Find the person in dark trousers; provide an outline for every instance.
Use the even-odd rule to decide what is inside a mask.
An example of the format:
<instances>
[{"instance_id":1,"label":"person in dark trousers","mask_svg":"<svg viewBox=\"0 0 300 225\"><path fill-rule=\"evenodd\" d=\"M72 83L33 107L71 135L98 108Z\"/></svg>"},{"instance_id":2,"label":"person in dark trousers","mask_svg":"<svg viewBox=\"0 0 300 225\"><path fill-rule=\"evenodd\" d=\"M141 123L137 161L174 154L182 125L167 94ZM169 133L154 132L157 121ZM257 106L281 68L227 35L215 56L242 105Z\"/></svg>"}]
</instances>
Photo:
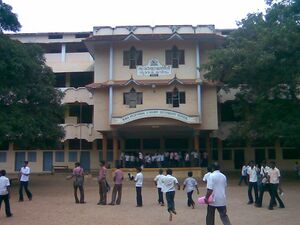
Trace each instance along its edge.
<instances>
[{"instance_id":1,"label":"person in dark trousers","mask_svg":"<svg viewBox=\"0 0 300 225\"><path fill-rule=\"evenodd\" d=\"M99 196L100 198L98 203L96 204L99 205L106 205L107 201L107 193L108 189L107 185L106 176L107 170L105 166L105 161L101 160L103 161L100 161L100 166L98 178L99 190Z\"/></svg>"},{"instance_id":2,"label":"person in dark trousers","mask_svg":"<svg viewBox=\"0 0 300 225\"><path fill-rule=\"evenodd\" d=\"M259 192L258 202L254 205L257 207L262 207L263 198L264 194L264 192L268 191L271 198L271 194L269 186L270 186L269 181L268 172L270 168L266 165L266 161L262 161L261 165L260 174L260 179L261 179L258 186Z\"/></svg>"},{"instance_id":3,"label":"person in dark trousers","mask_svg":"<svg viewBox=\"0 0 300 225\"><path fill-rule=\"evenodd\" d=\"M79 203L84 204L84 191L83 187L84 183L84 172L82 167L81 167L79 162L76 162L75 165L75 169L74 167L72 175L68 177L68 179L75 178L73 184L74 189L74 193L75 203ZM80 194L80 199L79 201L77 194L79 188Z\"/></svg>"},{"instance_id":4,"label":"person in dark trousers","mask_svg":"<svg viewBox=\"0 0 300 225\"><path fill-rule=\"evenodd\" d=\"M258 201L258 178L257 174L259 170L256 166L255 166L253 161L251 161L248 168L247 173L249 177L248 188L248 200L249 198L248 204L253 204L252 188L253 189L254 189L255 198L255 202L257 205Z\"/></svg>"},{"instance_id":5,"label":"person in dark trousers","mask_svg":"<svg viewBox=\"0 0 300 225\"><path fill-rule=\"evenodd\" d=\"M159 169L159 173L154 179L155 184L157 188L158 194L158 203L162 206L164 206L163 192L162 191L163 186L162 181L165 176L163 174L163 169Z\"/></svg>"},{"instance_id":6,"label":"person in dark trousers","mask_svg":"<svg viewBox=\"0 0 300 225\"><path fill-rule=\"evenodd\" d=\"M248 168L248 165L245 163L242 168L241 173L240 179L238 185L240 186L244 180L245 185L248 185L248 176L247 172Z\"/></svg>"},{"instance_id":7,"label":"person in dark trousers","mask_svg":"<svg viewBox=\"0 0 300 225\"><path fill-rule=\"evenodd\" d=\"M198 196L199 194L199 190L197 184L197 182L195 178L193 178L193 172L191 171L189 172L188 173L188 178L186 178L183 184L183 190L186 190L188 200L187 203L188 207L192 206L193 210L194 209L195 203L192 198L193 192L196 188Z\"/></svg>"},{"instance_id":8,"label":"person in dark trousers","mask_svg":"<svg viewBox=\"0 0 300 225\"><path fill-rule=\"evenodd\" d=\"M114 185L112 193L112 198L111 203L108 204L110 205L116 205L114 204L120 205L121 201L122 193L122 184L124 179L123 172L120 168L121 168L120 165L117 165L116 167L116 171L114 173L114 178L113 176L114 184ZM116 196L118 196L117 198L116 200Z\"/></svg>"},{"instance_id":9,"label":"person in dark trousers","mask_svg":"<svg viewBox=\"0 0 300 225\"><path fill-rule=\"evenodd\" d=\"M137 173L135 177L133 177L130 173L128 174L130 179L130 180L134 180L135 181L136 193L136 200L137 204L136 207L142 207L143 205L142 194L143 178L142 169L139 167L137 167L136 170Z\"/></svg>"},{"instance_id":10,"label":"person in dark trousers","mask_svg":"<svg viewBox=\"0 0 300 225\"><path fill-rule=\"evenodd\" d=\"M212 166L213 172L210 176L207 182L207 192L205 197L205 201L208 205L207 210L206 221L206 225L214 225L215 223L215 210L217 209L220 215L221 222L225 225L231 225L229 218L227 214L226 201L226 194L227 180L226 176L222 173L220 172L220 168L218 164L214 163ZM208 202L209 197L213 194L215 200L211 203Z\"/></svg>"},{"instance_id":11,"label":"person in dark trousers","mask_svg":"<svg viewBox=\"0 0 300 225\"><path fill-rule=\"evenodd\" d=\"M5 207L6 216L9 217L10 217L14 214L11 213L10 206L10 201L9 203L10 195L10 182L8 178L6 176L6 172L5 170L1 170L0 173L0 208L1 210L2 201L4 201Z\"/></svg>"},{"instance_id":12,"label":"person in dark trousers","mask_svg":"<svg viewBox=\"0 0 300 225\"><path fill-rule=\"evenodd\" d=\"M24 201L23 194L23 189L24 187L27 196L30 201L32 200L32 194L29 190L28 188L29 178L31 171L30 167L28 165L28 161L24 161L24 165L20 170L20 180L19 197L19 202L23 202Z\"/></svg>"}]
</instances>

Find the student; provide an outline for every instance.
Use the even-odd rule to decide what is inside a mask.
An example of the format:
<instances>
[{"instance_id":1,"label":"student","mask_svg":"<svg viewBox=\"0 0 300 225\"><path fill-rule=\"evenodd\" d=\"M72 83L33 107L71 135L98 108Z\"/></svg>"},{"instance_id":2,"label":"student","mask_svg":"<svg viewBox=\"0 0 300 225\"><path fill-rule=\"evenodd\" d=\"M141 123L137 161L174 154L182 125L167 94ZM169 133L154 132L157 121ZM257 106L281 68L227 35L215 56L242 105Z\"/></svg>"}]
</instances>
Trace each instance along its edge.
<instances>
[{"instance_id":1,"label":"student","mask_svg":"<svg viewBox=\"0 0 300 225\"><path fill-rule=\"evenodd\" d=\"M0 208L1 210L2 201L4 201L5 205L5 209L6 215L7 217L11 217L13 214L11 213L10 206L9 197L10 199L10 182L8 178L6 176L6 172L5 170L1 170L0 173Z\"/></svg>"},{"instance_id":2,"label":"student","mask_svg":"<svg viewBox=\"0 0 300 225\"><path fill-rule=\"evenodd\" d=\"M134 178L136 190L136 200L137 204L136 207L141 207L143 206L142 195L143 178L142 170L139 166L138 168L136 168L137 173L135 177Z\"/></svg>"},{"instance_id":3,"label":"student","mask_svg":"<svg viewBox=\"0 0 300 225\"><path fill-rule=\"evenodd\" d=\"M249 199L248 204L253 204L252 188L253 190L254 188L255 200L256 205L258 202L258 187L257 180L258 182L257 174L257 170L258 170L255 166L253 161L251 161L248 168L247 173L249 177L248 190L248 197Z\"/></svg>"},{"instance_id":4,"label":"student","mask_svg":"<svg viewBox=\"0 0 300 225\"><path fill-rule=\"evenodd\" d=\"M263 197L265 191L268 191L271 197L271 195L269 187L269 181L268 172L270 168L266 165L266 161L262 161L261 166L260 173L260 177L261 181L260 181L258 186L259 190L259 195L258 202L254 205L257 207L262 207Z\"/></svg>"},{"instance_id":5,"label":"student","mask_svg":"<svg viewBox=\"0 0 300 225\"><path fill-rule=\"evenodd\" d=\"M101 160L103 161L100 161L100 166L98 179L99 189L99 193L100 199L97 205L106 205L107 199L107 188L106 174L107 170L105 166L105 161Z\"/></svg>"},{"instance_id":6,"label":"student","mask_svg":"<svg viewBox=\"0 0 300 225\"><path fill-rule=\"evenodd\" d=\"M124 179L123 172L120 168L120 165L117 165L116 167L116 171L114 173L113 182L114 180L114 185L112 195L112 199L110 204L108 205L116 205L114 204L120 205L121 201L122 193L122 184ZM116 197L118 195L117 199L116 201Z\"/></svg>"},{"instance_id":7,"label":"student","mask_svg":"<svg viewBox=\"0 0 300 225\"><path fill-rule=\"evenodd\" d=\"M175 184L177 184L178 190L180 190L180 186L177 179L173 176L172 175L172 169L167 169L166 172L167 175L164 178L162 182L163 184L163 192L167 193L166 194L166 198L168 207L169 216L169 220L172 221L172 213L176 215L177 213L175 210L175 205L174 201L175 193Z\"/></svg>"},{"instance_id":8,"label":"student","mask_svg":"<svg viewBox=\"0 0 300 225\"><path fill-rule=\"evenodd\" d=\"M19 196L19 202L23 202L24 201L23 194L23 189L24 187L27 196L30 201L32 200L32 194L29 190L28 188L29 178L31 171L29 166L28 165L28 161L24 161L24 165L20 170L20 179Z\"/></svg>"},{"instance_id":9,"label":"student","mask_svg":"<svg viewBox=\"0 0 300 225\"><path fill-rule=\"evenodd\" d=\"M198 196L199 194L199 190L197 184L197 182L195 178L193 178L193 172L189 171L191 172L188 172L188 178L186 178L183 184L183 190L186 190L188 201L187 199L187 203L188 207L192 206L192 209L194 209L195 203L192 198L193 192L196 188Z\"/></svg>"},{"instance_id":10,"label":"student","mask_svg":"<svg viewBox=\"0 0 300 225\"><path fill-rule=\"evenodd\" d=\"M215 210L217 209L220 215L221 222L225 225L231 225L230 221L227 214L226 201L226 194L227 180L226 176L222 173L220 172L220 168L218 164L213 164L212 166L213 172L208 180L207 187L207 192L205 198L205 202L208 204L207 211L206 221L206 225L214 225L215 223ZM212 203L208 203L208 200L211 194L212 195L214 196L214 200Z\"/></svg>"},{"instance_id":11,"label":"student","mask_svg":"<svg viewBox=\"0 0 300 225\"><path fill-rule=\"evenodd\" d=\"M155 184L157 188L158 194L158 203L162 206L164 206L163 191L162 193L163 184L162 182L165 176L163 174L163 169L159 169L159 173L154 179Z\"/></svg>"},{"instance_id":12,"label":"student","mask_svg":"<svg viewBox=\"0 0 300 225\"><path fill-rule=\"evenodd\" d=\"M242 184L243 180L245 184L248 185L248 180L247 182L248 176L247 174L248 166L247 164L244 164L242 168L241 173L240 179L238 185L240 186Z\"/></svg>"},{"instance_id":13,"label":"student","mask_svg":"<svg viewBox=\"0 0 300 225\"><path fill-rule=\"evenodd\" d=\"M202 181L203 179L203 182L207 183L208 180L212 172L212 168L213 167L209 166L207 168L207 173L204 175Z\"/></svg>"},{"instance_id":14,"label":"student","mask_svg":"<svg viewBox=\"0 0 300 225\"><path fill-rule=\"evenodd\" d=\"M76 162L75 165L75 169L74 167L72 175L67 178L68 179L75 178L73 184L74 189L74 193L75 203L79 203L84 204L84 191L83 187L84 183L84 172L82 167L81 167L79 162ZM80 194L80 200L78 199L77 192L79 188Z\"/></svg>"}]
</instances>

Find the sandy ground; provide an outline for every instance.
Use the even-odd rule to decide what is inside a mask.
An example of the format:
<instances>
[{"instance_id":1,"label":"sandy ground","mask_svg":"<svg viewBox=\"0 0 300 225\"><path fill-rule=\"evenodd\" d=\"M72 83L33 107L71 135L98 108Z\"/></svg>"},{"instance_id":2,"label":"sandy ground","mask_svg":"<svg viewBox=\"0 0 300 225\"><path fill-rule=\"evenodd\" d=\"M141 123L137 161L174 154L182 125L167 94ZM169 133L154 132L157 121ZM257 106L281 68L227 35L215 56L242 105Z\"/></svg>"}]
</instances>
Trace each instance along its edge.
<instances>
[{"instance_id":1,"label":"sandy ground","mask_svg":"<svg viewBox=\"0 0 300 225\"><path fill-rule=\"evenodd\" d=\"M169 224L184 225L196 225L205 224L206 207L202 205L197 205L195 209L191 209L186 206L186 196L185 192L181 190L176 192L175 202L178 215L174 216L172 222L168 222L168 214L165 207L162 207L157 204L157 196L156 189L151 180L146 180L143 190L143 196L144 206L141 208L135 208L135 191L134 184L130 181L126 180L123 188L123 196L121 205L117 206L100 206L96 205L98 198L98 187L95 178L86 179L85 186L86 204L75 204L72 192L72 182L65 180L65 175L41 175L41 176L31 176L30 188L33 194L33 201L29 201L25 198L25 202L18 202L17 185L13 186L11 200L11 207L13 214L13 218L6 218L3 205L0 214L0 225L19 225L23 224L30 225L104 225L165 225ZM286 205L285 209L276 208L272 211L268 210L267 205L269 200L269 196L266 192L263 207L264 208L257 208L252 205L247 205L247 190L246 186L237 186L237 179L229 179L228 196L228 214L233 225L254 225L258 224L263 225L300 225L300 208L299 204L300 200L300 181L293 181L289 180L284 183L284 193L283 200ZM200 189L200 195L205 195L205 189L201 182ZM216 212L216 225L222 224ZM109 202L111 198L111 191L108 196ZM196 193L193 198L196 199Z\"/></svg>"}]
</instances>

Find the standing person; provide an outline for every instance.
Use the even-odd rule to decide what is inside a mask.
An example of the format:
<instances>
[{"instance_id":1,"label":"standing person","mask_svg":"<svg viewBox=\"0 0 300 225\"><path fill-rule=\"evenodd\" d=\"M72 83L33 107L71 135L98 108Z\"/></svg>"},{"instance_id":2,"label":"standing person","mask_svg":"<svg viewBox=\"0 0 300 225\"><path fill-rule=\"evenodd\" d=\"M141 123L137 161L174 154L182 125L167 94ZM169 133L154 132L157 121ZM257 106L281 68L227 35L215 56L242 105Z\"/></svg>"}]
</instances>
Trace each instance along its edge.
<instances>
[{"instance_id":1,"label":"standing person","mask_svg":"<svg viewBox=\"0 0 300 225\"><path fill-rule=\"evenodd\" d=\"M247 172L248 168L248 165L245 163L242 168L241 172L241 176L238 184L240 186L242 184L243 180L245 184L248 185L248 180L247 182L248 176Z\"/></svg>"},{"instance_id":2,"label":"standing person","mask_svg":"<svg viewBox=\"0 0 300 225\"><path fill-rule=\"evenodd\" d=\"M28 165L28 161L24 161L24 166L21 168L20 173L20 180L19 197L19 202L23 202L24 201L23 194L23 189L24 187L27 196L30 201L32 200L32 194L29 190L28 188L29 178L31 171L30 167Z\"/></svg>"},{"instance_id":3,"label":"standing person","mask_svg":"<svg viewBox=\"0 0 300 225\"><path fill-rule=\"evenodd\" d=\"M139 167L136 168L137 173L135 177L134 178L136 190L136 200L137 204L136 207L141 207L143 206L142 195L143 178L142 169Z\"/></svg>"},{"instance_id":4,"label":"standing person","mask_svg":"<svg viewBox=\"0 0 300 225\"><path fill-rule=\"evenodd\" d=\"M193 172L191 171L189 172L188 173L188 178L186 178L183 184L183 190L187 189L186 190L188 200L187 203L188 207L192 206L193 210L194 209L195 203L192 198L193 192L196 188L198 196L199 194L199 190L197 184L197 182L195 178L193 178Z\"/></svg>"},{"instance_id":5,"label":"standing person","mask_svg":"<svg viewBox=\"0 0 300 225\"><path fill-rule=\"evenodd\" d=\"M268 172L270 168L266 165L266 161L262 161L261 165L260 174L261 181L259 185L258 186L259 190L259 194L258 203L257 202L255 206L258 207L262 207L263 197L265 191L268 191L271 197L271 195L269 186L269 181Z\"/></svg>"},{"instance_id":6,"label":"standing person","mask_svg":"<svg viewBox=\"0 0 300 225\"><path fill-rule=\"evenodd\" d=\"M185 154L185 167L191 167L190 155L187 151Z\"/></svg>"},{"instance_id":7,"label":"standing person","mask_svg":"<svg viewBox=\"0 0 300 225\"><path fill-rule=\"evenodd\" d=\"M178 189L179 190L180 190L180 186L178 180L173 176L172 175L172 169L167 169L166 172L167 175L164 178L162 182L163 184L163 192L167 193L166 194L166 198L168 207L169 216L169 220L172 221L172 213L176 215L177 213L175 210L175 205L174 201L175 193L175 184L177 185Z\"/></svg>"},{"instance_id":8,"label":"standing person","mask_svg":"<svg viewBox=\"0 0 300 225\"><path fill-rule=\"evenodd\" d=\"M5 205L5 209L6 215L7 217L11 217L13 214L11 213L10 206L10 201L9 203L10 195L10 182L9 180L6 176L6 172L5 170L1 170L0 173L0 208L1 210L2 201L4 201Z\"/></svg>"},{"instance_id":9,"label":"standing person","mask_svg":"<svg viewBox=\"0 0 300 225\"><path fill-rule=\"evenodd\" d=\"M257 174L257 170L258 170L255 166L253 161L251 161L248 168L247 173L249 177L248 190L248 196L249 200L247 204L253 204L252 188L253 190L254 188L255 200L256 205L258 202L258 187L257 180L258 182Z\"/></svg>"},{"instance_id":10,"label":"standing person","mask_svg":"<svg viewBox=\"0 0 300 225\"><path fill-rule=\"evenodd\" d=\"M207 209L206 224L207 225L214 225L215 223L215 210L217 209L220 215L221 220L224 225L231 225L229 218L227 214L226 201L226 194L227 180L226 176L222 173L220 172L220 168L218 164L213 164L212 166L213 172L210 176L208 180L207 187L207 192L205 197L205 201L208 205ZM212 203L208 203L208 200L211 194L212 195L214 196L214 200Z\"/></svg>"},{"instance_id":11,"label":"standing person","mask_svg":"<svg viewBox=\"0 0 300 225\"><path fill-rule=\"evenodd\" d=\"M107 199L107 185L106 176L107 170L105 166L105 161L101 160L103 161L100 161L100 166L98 179L99 187L99 193L100 199L98 203L96 204L101 205L106 205Z\"/></svg>"},{"instance_id":12,"label":"standing person","mask_svg":"<svg viewBox=\"0 0 300 225\"><path fill-rule=\"evenodd\" d=\"M212 172L212 166L208 166L207 169L207 173L204 175L202 181L203 179L203 182L207 183L210 176Z\"/></svg>"},{"instance_id":13,"label":"standing person","mask_svg":"<svg viewBox=\"0 0 300 225\"><path fill-rule=\"evenodd\" d=\"M163 184L162 182L165 176L163 174L163 169L159 169L159 173L154 179L155 184L157 188L158 194L158 203L162 206L164 206L163 191L162 193Z\"/></svg>"},{"instance_id":14,"label":"standing person","mask_svg":"<svg viewBox=\"0 0 300 225\"><path fill-rule=\"evenodd\" d=\"M82 167L81 167L79 162L76 162L75 165L75 169L74 167L72 175L67 178L67 179L71 179L71 178L75 177L75 179L73 183L74 191L74 193L75 203L79 203L84 204L84 191L83 187L84 181L84 172ZM78 199L77 192L78 188L80 192L80 200Z\"/></svg>"},{"instance_id":15,"label":"standing person","mask_svg":"<svg viewBox=\"0 0 300 225\"><path fill-rule=\"evenodd\" d=\"M275 162L273 161L271 162L270 163L270 170L269 168L268 173L270 184L270 191L271 197L269 205L269 210L273 210L273 205L274 207L276 200L274 199L277 199L280 208L285 208L284 204L280 198L278 194L278 189L280 182L280 171L276 166Z\"/></svg>"},{"instance_id":16,"label":"standing person","mask_svg":"<svg viewBox=\"0 0 300 225\"><path fill-rule=\"evenodd\" d=\"M116 205L114 204L120 205L121 201L122 193L122 185L124 178L123 172L120 168L120 165L117 165L116 167L116 171L114 173L113 182L114 180L114 185L112 193L112 199L110 204L108 205ZM116 201L116 197L118 195L117 199Z\"/></svg>"},{"instance_id":17,"label":"standing person","mask_svg":"<svg viewBox=\"0 0 300 225\"><path fill-rule=\"evenodd\" d=\"M298 162L297 160L294 165L294 169L296 177L297 178L299 178L300 176L300 172Z\"/></svg>"}]
</instances>

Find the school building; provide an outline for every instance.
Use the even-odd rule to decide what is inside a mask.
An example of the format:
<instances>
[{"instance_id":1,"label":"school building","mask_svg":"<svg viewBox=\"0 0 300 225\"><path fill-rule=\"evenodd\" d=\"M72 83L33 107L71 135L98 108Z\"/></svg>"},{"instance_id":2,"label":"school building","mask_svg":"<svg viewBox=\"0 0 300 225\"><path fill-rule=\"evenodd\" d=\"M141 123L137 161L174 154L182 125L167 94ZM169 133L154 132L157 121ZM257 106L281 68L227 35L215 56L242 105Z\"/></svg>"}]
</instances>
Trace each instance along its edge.
<instances>
[{"instance_id":1,"label":"school building","mask_svg":"<svg viewBox=\"0 0 300 225\"><path fill-rule=\"evenodd\" d=\"M221 46L230 30L218 30L212 25L201 25L195 26L185 25L171 26L143 26L95 27L92 32L56 33L19 33L9 35L13 39L17 39L24 43L37 43L44 49L46 61L56 75L56 85L65 95L62 102L66 105L65 117L61 125L65 130L65 136L61 143L61 147L56 149L25 149L12 143L0 149L0 168L4 168L9 172L18 171L24 160L28 160L33 172L49 172L55 167L73 167L75 161L80 161L86 170L94 170L98 168L99 160L104 159L113 167L122 153L135 154L139 152L149 154L175 151L180 152L198 152L206 154L209 161L218 160L224 170L240 169L242 162L252 160L275 160L281 169L292 169L295 160L300 158L298 149L282 146L277 142L273 144L252 146L241 143L232 144L226 140L235 121L231 106L234 99L235 90L229 93L219 92L218 84L206 80L203 75L204 71L200 70L201 66L207 62L209 52Z\"/></svg>"}]
</instances>

